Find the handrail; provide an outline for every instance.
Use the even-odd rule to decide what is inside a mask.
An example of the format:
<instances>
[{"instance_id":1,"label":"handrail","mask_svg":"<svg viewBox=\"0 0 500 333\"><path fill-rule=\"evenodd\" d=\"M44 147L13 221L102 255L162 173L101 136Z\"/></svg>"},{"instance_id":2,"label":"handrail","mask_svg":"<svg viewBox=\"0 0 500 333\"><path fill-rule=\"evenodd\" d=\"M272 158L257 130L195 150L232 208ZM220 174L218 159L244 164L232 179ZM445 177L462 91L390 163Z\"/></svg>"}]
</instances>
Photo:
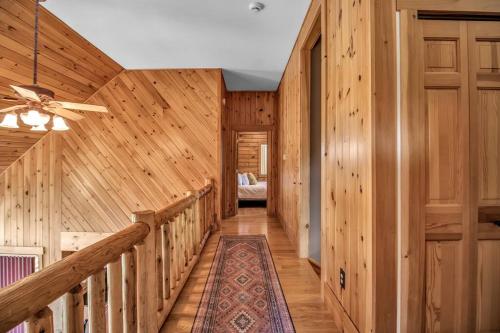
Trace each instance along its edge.
<instances>
[{"instance_id":1,"label":"handrail","mask_svg":"<svg viewBox=\"0 0 500 333\"><path fill-rule=\"evenodd\" d=\"M101 270L108 263L117 259L126 251L145 238L149 231L149 226L143 223L138 223L129 226L113 235L75 253L9 286L0 290L0 332L6 331L37 313L85 279Z\"/></svg>"},{"instance_id":2,"label":"handrail","mask_svg":"<svg viewBox=\"0 0 500 333\"><path fill-rule=\"evenodd\" d=\"M64 329L69 332L83 332L83 294L82 281L88 278L87 285L89 312L89 324L91 332L99 332L104 330L106 326L113 327L113 331L136 332L158 332L172 307L196 262L215 221L215 195L212 180L206 180L207 185L195 192L188 192L186 197L156 212L152 211L138 212L132 215L132 225L53 264L7 287L0 290L0 332L7 331L25 320L29 331L33 331L43 325L46 333L53 332L52 312L47 306L62 296L64 301ZM107 293L107 306L106 304L105 289Z\"/></svg>"}]
</instances>

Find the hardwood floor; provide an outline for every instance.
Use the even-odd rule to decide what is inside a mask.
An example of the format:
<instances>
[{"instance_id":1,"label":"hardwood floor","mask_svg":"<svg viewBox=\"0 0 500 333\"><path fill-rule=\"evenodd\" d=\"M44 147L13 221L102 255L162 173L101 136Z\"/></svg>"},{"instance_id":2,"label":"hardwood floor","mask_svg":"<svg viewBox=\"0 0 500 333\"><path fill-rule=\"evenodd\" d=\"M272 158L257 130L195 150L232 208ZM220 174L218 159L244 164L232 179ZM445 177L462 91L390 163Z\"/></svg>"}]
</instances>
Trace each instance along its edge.
<instances>
[{"instance_id":1,"label":"hardwood floor","mask_svg":"<svg viewBox=\"0 0 500 333\"><path fill-rule=\"evenodd\" d=\"M169 317L162 328L161 332L175 333L190 332L211 266L218 242L220 234L262 234L266 235L285 296L297 332L341 332L337 327L331 314L321 300L320 293L320 280L306 259L299 259L286 235L277 219L267 218L265 208L245 208L239 210L239 215L223 221L221 231L213 235L209 239L198 264L193 271Z\"/></svg>"}]
</instances>

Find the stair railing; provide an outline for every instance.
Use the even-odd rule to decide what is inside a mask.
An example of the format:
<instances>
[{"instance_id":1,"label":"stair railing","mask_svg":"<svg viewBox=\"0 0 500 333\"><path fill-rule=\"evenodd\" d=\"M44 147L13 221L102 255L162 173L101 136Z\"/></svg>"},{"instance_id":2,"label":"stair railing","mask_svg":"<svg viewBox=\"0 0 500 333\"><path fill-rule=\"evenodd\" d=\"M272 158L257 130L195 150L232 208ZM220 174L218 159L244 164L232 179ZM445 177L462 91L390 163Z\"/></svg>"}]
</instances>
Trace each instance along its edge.
<instances>
[{"instance_id":1,"label":"stair railing","mask_svg":"<svg viewBox=\"0 0 500 333\"><path fill-rule=\"evenodd\" d=\"M50 333L54 331L53 313L48 305L63 297L63 332L84 333L84 291L87 295L89 332L158 332L171 310L194 266L216 221L215 212L215 189L210 179L203 188L194 192L188 192L186 197L159 211L145 211L132 214L132 225L53 264L7 287L0 290L0 332L5 332L25 321L27 332Z\"/></svg>"}]
</instances>

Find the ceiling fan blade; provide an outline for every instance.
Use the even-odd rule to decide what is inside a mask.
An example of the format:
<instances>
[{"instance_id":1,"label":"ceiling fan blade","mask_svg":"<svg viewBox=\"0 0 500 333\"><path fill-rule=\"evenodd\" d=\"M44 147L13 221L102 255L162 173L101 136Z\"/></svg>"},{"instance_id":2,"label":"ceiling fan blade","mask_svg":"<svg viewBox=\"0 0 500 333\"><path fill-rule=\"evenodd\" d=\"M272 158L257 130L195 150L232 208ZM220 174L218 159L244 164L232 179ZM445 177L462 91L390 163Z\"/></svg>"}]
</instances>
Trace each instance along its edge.
<instances>
[{"instance_id":1,"label":"ceiling fan blade","mask_svg":"<svg viewBox=\"0 0 500 333\"><path fill-rule=\"evenodd\" d=\"M41 102L41 101L37 94L33 91L20 87L12 85L11 84L11 88L15 90L18 94L24 98L32 101Z\"/></svg>"},{"instance_id":2,"label":"ceiling fan blade","mask_svg":"<svg viewBox=\"0 0 500 333\"><path fill-rule=\"evenodd\" d=\"M14 106L6 108L0 110L0 113L5 113L27 108L27 106L25 105L17 105L15 106Z\"/></svg>"},{"instance_id":3,"label":"ceiling fan blade","mask_svg":"<svg viewBox=\"0 0 500 333\"><path fill-rule=\"evenodd\" d=\"M72 111L67 110L63 108L55 107L45 107L42 109L48 112L53 113L67 119L75 121L80 121L78 120L84 119L84 117Z\"/></svg>"},{"instance_id":4,"label":"ceiling fan blade","mask_svg":"<svg viewBox=\"0 0 500 333\"><path fill-rule=\"evenodd\" d=\"M18 98L5 95L0 95L0 101L10 103L17 103L22 102L22 100Z\"/></svg>"},{"instance_id":5,"label":"ceiling fan blade","mask_svg":"<svg viewBox=\"0 0 500 333\"><path fill-rule=\"evenodd\" d=\"M96 112L100 112L105 113L109 111L106 107L102 106L88 104L76 103L60 101L54 101L49 104L58 104L62 107L66 109L75 110L85 111Z\"/></svg>"}]
</instances>

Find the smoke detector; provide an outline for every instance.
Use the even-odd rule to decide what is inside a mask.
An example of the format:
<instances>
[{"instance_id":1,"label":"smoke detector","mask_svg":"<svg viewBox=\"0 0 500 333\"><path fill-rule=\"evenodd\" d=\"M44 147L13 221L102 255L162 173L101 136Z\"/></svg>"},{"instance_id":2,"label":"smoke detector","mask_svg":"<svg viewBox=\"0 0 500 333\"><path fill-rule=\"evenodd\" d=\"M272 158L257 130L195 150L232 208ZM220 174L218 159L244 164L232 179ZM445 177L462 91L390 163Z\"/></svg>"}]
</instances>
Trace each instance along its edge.
<instances>
[{"instance_id":1,"label":"smoke detector","mask_svg":"<svg viewBox=\"0 0 500 333\"><path fill-rule=\"evenodd\" d=\"M259 2L253 2L249 4L249 10L255 13L258 13L262 11L265 7L265 5L263 3Z\"/></svg>"}]
</instances>

